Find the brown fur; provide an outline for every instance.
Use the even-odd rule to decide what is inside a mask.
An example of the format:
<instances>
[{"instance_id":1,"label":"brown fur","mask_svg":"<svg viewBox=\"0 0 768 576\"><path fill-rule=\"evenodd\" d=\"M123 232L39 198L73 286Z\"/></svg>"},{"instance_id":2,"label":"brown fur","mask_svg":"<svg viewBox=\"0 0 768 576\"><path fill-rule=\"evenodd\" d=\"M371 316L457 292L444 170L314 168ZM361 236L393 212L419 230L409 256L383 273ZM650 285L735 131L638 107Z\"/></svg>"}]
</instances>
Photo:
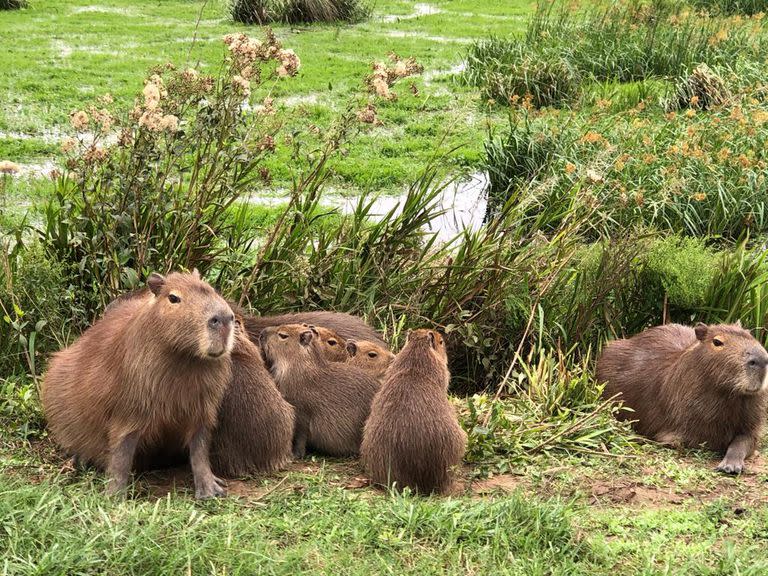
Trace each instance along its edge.
<instances>
[{"instance_id":1,"label":"brown fur","mask_svg":"<svg viewBox=\"0 0 768 576\"><path fill-rule=\"evenodd\" d=\"M269 472L283 468L291 459L292 440L295 420L293 407L282 397L263 361L258 347L249 340L239 321L236 328L235 343L232 352L232 380L222 400L217 426L213 433L211 449L211 460L213 468L216 472L229 477L244 476L259 472Z\"/></svg>"},{"instance_id":2,"label":"brown fur","mask_svg":"<svg viewBox=\"0 0 768 576\"><path fill-rule=\"evenodd\" d=\"M346 347L348 358L347 362L351 365L355 365L368 371L381 380L396 356L387 348L370 341L349 341Z\"/></svg>"},{"instance_id":3,"label":"brown fur","mask_svg":"<svg viewBox=\"0 0 768 576\"><path fill-rule=\"evenodd\" d=\"M357 455L359 451L363 427L369 412L372 399L379 387L379 381L364 370L342 363L330 362L323 356L313 332L300 324L265 328L261 333L262 352L280 391L296 410L296 429L294 435L294 456L303 457L307 448L329 455L340 456Z\"/></svg>"},{"instance_id":4,"label":"brown fur","mask_svg":"<svg viewBox=\"0 0 768 576\"><path fill-rule=\"evenodd\" d=\"M151 289L113 303L101 318L72 345L53 356L43 382L42 402L52 435L65 450L79 459L107 469L112 493L124 490L135 461L150 460L153 453L189 449L198 497L220 495L224 492L211 472L208 460L209 433L215 423L218 407L231 376L230 352L233 340L233 314L228 305L196 272L192 274L171 274L166 278L153 274L148 281Z\"/></svg>"},{"instance_id":5,"label":"brown fur","mask_svg":"<svg viewBox=\"0 0 768 576\"><path fill-rule=\"evenodd\" d=\"M379 333L369 326L359 317L350 314L325 311L303 312L271 316L252 316L236 310L234 312L243 314L245 327L251 340L255 343L259 343L259 334L264 328L292 324L304 324L324 327L335 332L342 340L369 340L381 345L386 346Z\"/></svg>"},{"instance_id":6,"label":"brown fur","mask_svg":"<svg viewBox=\"0 0 768 576\"><path fill-rule=\"evenodd\" d=\"M452 482L451 469L460 464L466 447L467 436L458 423L455 411L446 396L450 378L444 341L438 333L430 330L416 330L409 335L408 341L388 370L381 389L374 399L364 433L361 451L362 461L374 484L393 485L399 489L408 487L422 494L443 493L448 490Z\"/></svg>"},{"instance_id":7,"label":"brown fur","mask_svg":"<svg viewBox=\"0 0 768 576\"><path fill-rule=\"evenodd\" d=\"M697 325L695 329L677 324L670 324L649 329L629 339L613 341L608 344L597 363L597 377L600 382L607 382L603 396L610 397L616 395L634 412L620 411L619 418L634 420L633 426L638 433L661 442L694 447L703 445L716 452L727 452L718 469L728 472L740 472L745 458L753 453L763 424L767 397L765 376L768 354L756 340L739 325Z\"/></svg>"}]
</instances>

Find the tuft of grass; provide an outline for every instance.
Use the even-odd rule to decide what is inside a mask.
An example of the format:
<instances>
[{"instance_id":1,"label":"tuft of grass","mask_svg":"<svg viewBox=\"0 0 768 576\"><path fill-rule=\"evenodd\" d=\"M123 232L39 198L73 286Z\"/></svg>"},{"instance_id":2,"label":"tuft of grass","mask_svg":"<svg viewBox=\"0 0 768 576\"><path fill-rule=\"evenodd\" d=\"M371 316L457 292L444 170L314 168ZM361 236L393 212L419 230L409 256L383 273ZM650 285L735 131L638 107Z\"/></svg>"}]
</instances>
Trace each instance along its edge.
<instances>
[{"instance_id":1,"label":"tuft of grass","mask_svg":"<svg viewBox=\"0 0 768 576\"><path fill-rule=\"evenodd\" d=\"M231 0L230 7L230 13L236 22L261 25L277 22L291 23L334 22L360 22L369 16L371 9L363 0Z\"/></svg>"},{"instance_id":2,"label":"tuft of grass","mask_svg":"<svg viewBox=\"0 0 768 576\"><path fill-rule=\"evenodd\" d=\"M691 4L697 8L709 11L709 13L730 15L739 14L748 15L765 14L768 10L768 1L764 0L692 0Z\"/></svg>"}]
</instances>

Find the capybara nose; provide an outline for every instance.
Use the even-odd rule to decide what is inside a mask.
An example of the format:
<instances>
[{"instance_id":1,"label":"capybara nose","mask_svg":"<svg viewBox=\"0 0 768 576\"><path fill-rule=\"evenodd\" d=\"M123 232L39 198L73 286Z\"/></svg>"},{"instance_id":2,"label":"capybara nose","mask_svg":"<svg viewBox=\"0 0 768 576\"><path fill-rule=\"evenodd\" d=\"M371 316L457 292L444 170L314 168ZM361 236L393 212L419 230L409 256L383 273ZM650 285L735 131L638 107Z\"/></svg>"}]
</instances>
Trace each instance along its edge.
<instances>
[{"instance_id":1,"label":"capybara nose","mask_svg":"<svg viewBox=\"0 0 768 576\"><path fill-rule=\"evenodd\" d=\"M211 317L208 322L209 327L216 330L223 329L230 329L234 321L234 315L230 313L224 314L217 314Z\"/></svg>"},{"instance_id":2,"label":"capybara nose","mask_svg":"<svg viewBox=\"0 0 768 576\"><path fill-rule=\"evenodd\" d=\"M762 368L768 366L768 353L762 347L756 346L748 351L747 356L747 364L749 367Z\"/></svg>"}]
</instances>

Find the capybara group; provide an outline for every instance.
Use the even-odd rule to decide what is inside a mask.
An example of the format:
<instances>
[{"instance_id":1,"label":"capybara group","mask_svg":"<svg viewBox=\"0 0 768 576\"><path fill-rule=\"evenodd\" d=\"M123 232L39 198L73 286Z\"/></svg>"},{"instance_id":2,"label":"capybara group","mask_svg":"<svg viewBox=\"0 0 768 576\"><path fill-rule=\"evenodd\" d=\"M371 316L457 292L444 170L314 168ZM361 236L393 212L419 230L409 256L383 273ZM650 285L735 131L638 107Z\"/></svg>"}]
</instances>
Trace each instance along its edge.
<instances>
[{"instance_id":1,"label":"capybara group","mask_svg":"<svg viewBox=\"0 0 768 576\"><path fill-rule=\"evenodd\" d=\"M651 328L631 338L613 341L607 345L597 363L597 379L605 384L604 397L617 396L633 412L621 411L620 418L634 420L633 426L637 432L659 442L694 447L703 445L711 450L726 454L716 469L728 473L742 473L745 459L753 453L763 425L768 395L768 353L751 334L739 325L707 325L699 323L694 328L673 324Z\"/></svg>"},{"instance_id":2,"label":"capybara group","mask_svg":"<svg viewBox=\"0 0 768 576\"><path fill-rule=\"evenodd\" d=\"M258 347L249 340L239 317L236 323L236 335L232 354L232 379L221 403L217 425L213 433L211 448L211 461L213 469L217 474L229 477L245 476L258 472L270 472L284 467L291 459L292 443L294 427L294 411L292 406L282 397L264 364Z\"/></svg>"},{"instance_id":3,"label":"capybara group","mask_svg":"<svg viewBox=\"0 0 768 576\"><path fill-rule=\"evenodd\" d=\"M379 387L379 381L366 371L346 363L331 362L323 355L314 333L309 327L299 324L293 324L276 327L266 327L259 333L263 356L282 395L296 410L296 420L293 444L294 456L302 458L308 448L324 454L336 456L351 456L359 453L363 427L369 412L372 399Z\"/></svg>"},{"instance_id":4,"label":"capybara group","mask_svg":"<svg viewBox=\"0 0 768 576\"><path fill-rule=\"evenodd\" d=\"M74 457L108 470L108 492L117 494L126 488L135 459L156 453L188 450L197 497L203 498L225 494L223 483L212 473L209 461L210 432L216 422L218 408L231 376L231 352L234 335L234 315L228 304L195 272L189 274L151 275L148 280L149 290L114 303L106 313L72 345L52 356L42 387L43 406L53 438Z\"/></svg>"},{"instance_id":5,"label":"capybara group","mask_svg":"<svg viewBox=\"0 0 768 576\"><path fill-rule=\"evenodd\" d=\"M350 365L354 365L364 369L375 375L378 378L383 378L388 368L394 359L395 355L387 348L374 342L362 340L363 341L351 341L346 344L346 349L348 357L347 361Z\"/></svg>"},{"instance_id":6,"label":"capybara group","mask_svg":"<svg viewBox=\"0 0 768 576\"><path fill-rule=\"evenodd\" d=\"M354 340L368 340L383 346L387 346L380 334L363 321L360 317L345 313L324 311L292 313L272 316L255 316L243 314L245 328L249 336L254 343L258 343L261 331L267 327L277 327L282 325L303 324L314 326L320 326L332 331L345 341Z\"/></svg>"},{"instance_id":7,"label":"capybara group","mask_svg":"<svg viewBox=\"0 0 768 576\"><path fill-rule=\"evenodd\" d=\"M452 469L460 464L466 447L467 438L447 397L450 376L447 366L446 348L442 336L433 330L416 330L409 335L407 343L397 355L387 372L381 389L375 396L365 428L361 451L362 462L375 484L393 486L398 489L409 487L420 494L445 493L452 484Z\"/></svg>"}]
</instances>

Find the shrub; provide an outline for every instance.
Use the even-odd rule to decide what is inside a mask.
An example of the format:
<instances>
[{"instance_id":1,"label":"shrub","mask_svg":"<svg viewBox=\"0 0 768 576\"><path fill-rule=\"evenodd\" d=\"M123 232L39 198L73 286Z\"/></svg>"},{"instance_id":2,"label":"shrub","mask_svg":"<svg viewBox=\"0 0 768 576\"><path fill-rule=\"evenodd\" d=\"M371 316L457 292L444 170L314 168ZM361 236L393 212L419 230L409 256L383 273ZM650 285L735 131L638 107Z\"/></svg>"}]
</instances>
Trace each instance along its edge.
<instances>
[{"instance_id":1,"label":"shrub","mask_svg":"<svg viewBox=\"0 0 768 576\"><path fill-rule=\"evenodd\" d=\"M243 110L251 90L257 88L265 74L284 76L295 74L299 60L291 50L284 50L270 32L262 44L243 35L227 35L227 59L218 76L204 76L192 69L180 70L168 66L154 70L128 118L115 117L108 109L108 103L72 114L72 122L79 135L91 128L98 134L106 134L116 122L121 131L117 144L105 146L99 137L93 142L83 137L64 143L70 154L66 172L56 180L55 193L45 208L45 226L39 231L49 256L66 265L78 298L90 319L119 292L134 288L152 271L197 267L203 274L221 267L220 259L235 267L232 257L253 242L240 218L232 218L231 209L262 177L261 162L274 148L278 121L271 114L271 99L261 111L249 117Z\"/></svg>"},{"instance_id":2,"label":"shrub","mask_svg":"<svg viewBox=\"0 0 768 576\"><path fill-rule=\"evenodd\" d=\"M246 24L257 24L261 25L273 22L299 23L306 22L336 22L340 21L355 22L365 19L370 14L370 8L360 0L231 0L230 12L234 20Z\"/></svg>"},{"instance_id":3,"label":"shrub","mask_svg":"<svg viewBox=\"0 0 768 576\"><path fill-rule=\"evenodd\" d=\"M690 75L679 80L676 86L674 95L667 100L666 110L676 110L690 108L705 110L724 105L730 100L732 96L723 79L712 71L706 64L699 64Z\"/></svg>"},{"instance_id":4,"label":"shrub","mask_svg":"<svg viewBox=\"0 0 768 576\"><path fill-rule=\"evenodd\" d=\"M0 10L8 10L26 8L28 4L27 0L0 0Z\"/></svg>"}]
</instances>

